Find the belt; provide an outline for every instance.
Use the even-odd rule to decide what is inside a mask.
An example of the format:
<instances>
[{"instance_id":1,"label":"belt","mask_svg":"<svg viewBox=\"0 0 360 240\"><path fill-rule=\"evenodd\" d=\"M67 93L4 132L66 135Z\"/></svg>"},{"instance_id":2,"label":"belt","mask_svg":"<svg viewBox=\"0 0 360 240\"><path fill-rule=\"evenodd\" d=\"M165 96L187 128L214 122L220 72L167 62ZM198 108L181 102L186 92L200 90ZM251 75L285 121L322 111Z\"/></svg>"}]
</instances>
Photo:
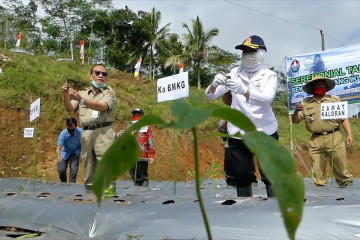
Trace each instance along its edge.
<instances>
[{"instance_id":1,"label":"belt","mask_svg":"<svg viewBox=\"0 0 360 240\"><path fill-rule=\"evenodd\" d=\"M98 123L94 124L96 123L86 126L84 126L84 130L93 130L104 127L111 126L112 124L112 122L107 122L103 123Z\"/></svg>"},{"instance_id":2,"label":"belt","mask_svg":"<svg viewBox=\"0 0 360 240\"><path fill-rule=\"evenodd\" d=\"M339 130L339 128L335 128L337 129L334 129L334 131L329 131L317 133L313 133L313 135L324 135L333 134L331 133L335 132Z\"/></svg>"}]
</instances>

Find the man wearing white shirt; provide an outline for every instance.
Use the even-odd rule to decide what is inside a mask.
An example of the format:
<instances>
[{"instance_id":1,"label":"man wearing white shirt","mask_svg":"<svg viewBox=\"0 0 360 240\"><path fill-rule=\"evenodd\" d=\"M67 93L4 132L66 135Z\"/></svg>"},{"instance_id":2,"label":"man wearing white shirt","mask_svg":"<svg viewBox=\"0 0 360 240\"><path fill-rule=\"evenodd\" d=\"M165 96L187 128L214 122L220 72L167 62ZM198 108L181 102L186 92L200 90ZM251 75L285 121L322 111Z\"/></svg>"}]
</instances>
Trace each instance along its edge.
<instances>
[{"instance_id":1,"label":"man wearing white shirt","mask_svg":"<svg viewBox=\"0 0 360 240\"><path fill-rule=\"evenodd\" d=\"M227 94L231 94L231 108L239 111L246 115L254 124L259 132L261 131L277 139L279 138L277 131L278 129L278 124L271 106L271 104L276 94L278 85L276 73L268 69L263 66L264 57L267 50L263 40L259 36L253 35L248 38L241 44L234 47L243 51L242 56L242 62L241 66L234 68L225 76L221 74L216 75L211 85L209 85L205 91L207 98L214 99ZM242 139L233 137L228 140L230 155L230 164L225 168L225 172L231 171L236 174L235 178L237 193L238 197L247 197L252 196L252 191L251 184L254 178L254 154L247 148ZM261 179L265 183L268 197L274 197L272 185L260 169ZM242 134L245 132L229 122L227 125L229 135L233 135L239 132Z\"/></svg>"}]
</instances>

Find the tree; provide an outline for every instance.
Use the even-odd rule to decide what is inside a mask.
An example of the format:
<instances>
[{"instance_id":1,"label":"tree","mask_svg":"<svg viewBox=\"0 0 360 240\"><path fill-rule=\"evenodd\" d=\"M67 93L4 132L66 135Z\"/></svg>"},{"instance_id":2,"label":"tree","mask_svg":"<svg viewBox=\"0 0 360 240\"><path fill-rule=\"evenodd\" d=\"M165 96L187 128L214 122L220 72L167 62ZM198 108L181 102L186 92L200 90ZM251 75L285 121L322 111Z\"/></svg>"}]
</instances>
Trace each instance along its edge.
<instances>
[{"instance_id":1,"label":"tree","mask_svg":"<svg viewBox=\"0 0 360 240\"><path fill-rule=\"evenodd\" d=\"M197 85L199 90L201 87L201 66L203 62L209 59L214 60L216 59L216 55L219 55L216 47L209 46L210 41L216 36L218 35L218 29L214 28L208 31L209 32L204 32L202 23L197 15L197 18L192 20L192 29L185 23L183 23L183 27L189 32L184 35L186 43L185 44L185 51L183 55L186 58L191 62L197 75Z\"/></svg>"},{"instance_id":2,"label":"tree","mask_svg":"<svg viewBox=\"0 0 360 240\"><path fill-rule=\"evenodd\" d=\"M102 39L106 47L106 57L108 62L113 66L121 70L125 70L130 71L133 63L140 55L135 55L136 50L143 50L144 40L146 36L143 25L139 24L139 19L136 13L132 12L129 8L125 7L124 9L109 11L96 11L96 17L93 23L93 32L97 39Z\"/></svg>"},{"instance_id":3,"label":"tree","mask_svg":"<svg viewBox=\"0 0 360 240\"><path fill-rule=\"evenodd\" d=\"M281 91L287 91L287 79L285 73L279 70L273 70L277 75L278 79L279 89Z\"/></svg>"},{"instance_id":4,"label":"tree","mask_svg":"<svg viewBox=\"0 0 360 240\"><path fill-rule=\"evenodd\" d=\"M50 32L58 34L59 31L61 36L56 36L60 42L62 39L66 40L66 49L68 49L75 39L90 21L93 15L96 4L101 5L108 6L111 1L109 0L53 0L37 0L35 1L40 2L42 7L47 15L43 21L47 23L44 32L50 33Z\"/></svg>"},{"instance_id":5,"label":"tree","mask_svg":"<svg viewBox=\"0 0 360 240\"><path fill-rule=\"evenodd\" d=\"M4 0L4 2L7 7L5 16L2 17L5 21L5 27L6 35L10 35L13 40L21 32L23 33L24 39L27 39L31 46L30 47L34 49L35 47L40 45L40 30L37 26L38 22L38 18L36 17L37 7L36 3L32 0L28 1L28 5L24 5L23 1L19 0ZM23 41L24 45L26 44L26 41ZM8 36L5 37L8 38Z\"/></svg>"},{"instance_id":6,"label":"tree","mask_svg":"<svg viewBox=\"0 0 360 240\"><path fill-rule=\"evenodd\" d=\"M180 58L175 58L172 56L179 56L183 53L184 49L184 45L182 43L179 39L179 36L176 34L171 34L166 38L159 41L159 42L155 59L157 59L157 63L161 70L161 76L169 76L176 73L178 69L179 64L181 63ZM166 60L170 59L174 60L173 62L169 62ZM167 67L172 66L169 68Z\"/></svg>"},{"instance_id":7,"label":"tree","mask_svg":"<svg viewBox=\"0 0 360 240\"><path fill-rule=\"evenodd\" d=\"M159 29L159 27L161 19L161 12L156 10L154 7L150 13L143 12L139 12L139 14L141 18L141 23L144 27L144 28L147 38L145 41L146 42L145 49L150 52L150 62L149 64L150 76L154 77L155 72L153 68L154 58L154 52L158 46L160 41L166 38L169 31L169 29L170 23L168 23L163 27ZM145 56L144 55L143 58L143 62L145 58Z\"/></svg>"},{"instance_id":8,"label":"tree","mask_svg":"<svg viewBox=\"0 0 360 240\"><path fill-rule=\"evenodd\" d=\"M8 23L8 18L9 18L6 10L7 10L6 8L0 5L0 17L1 15L0 24L0 37L3 41L4 42L2 46L6 48L6 44L7 36L8 26L7 21Z\"/></svg>"}]
</instances>

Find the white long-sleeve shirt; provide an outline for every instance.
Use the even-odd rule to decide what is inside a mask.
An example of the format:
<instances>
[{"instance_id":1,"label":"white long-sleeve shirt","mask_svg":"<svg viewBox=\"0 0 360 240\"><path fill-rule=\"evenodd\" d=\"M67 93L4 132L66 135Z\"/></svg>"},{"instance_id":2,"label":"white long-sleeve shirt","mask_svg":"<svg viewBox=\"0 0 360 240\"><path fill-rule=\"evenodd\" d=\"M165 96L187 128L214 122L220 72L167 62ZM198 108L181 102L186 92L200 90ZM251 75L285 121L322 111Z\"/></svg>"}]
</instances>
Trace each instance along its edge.
<instances>
[{"instance_id":1,"label":"white long-sleeve shirt","mask_svg":"<svg viewBox=\"0 0 360 240\"><path fill-rule=\"evenodd\" d=\"M271 106L271 103L275 97L278 85L277 82L277 77L276 73L268 69L264 68L254 73L249 77L248 73L240 66L231 70L230 75L231 78L242 82L248 89L250 93L249 100L244 96L231 91L230 92L232 96L231 108L239 111L246 115L254 124L258 130L270 135L276 132L278 128L278 123ZM205 91L205 94L208 99L216 99L230 90L225 86L221 85L216 88L215 93L209 93L209 85ZM229 135L233 135L239 132L244 135L244 132L230 122L227 125Z\"/></svg>"}]
</instances>

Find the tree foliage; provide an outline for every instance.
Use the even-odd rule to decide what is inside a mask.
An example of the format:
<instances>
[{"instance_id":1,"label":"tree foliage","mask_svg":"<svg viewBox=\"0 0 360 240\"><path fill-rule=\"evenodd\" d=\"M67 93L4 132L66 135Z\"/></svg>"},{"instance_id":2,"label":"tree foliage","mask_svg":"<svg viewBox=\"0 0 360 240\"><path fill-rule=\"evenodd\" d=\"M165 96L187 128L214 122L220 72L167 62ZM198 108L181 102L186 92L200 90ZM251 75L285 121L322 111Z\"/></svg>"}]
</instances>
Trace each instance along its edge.
<instances>
[{"instance_id":1,"label":"tree foliage","mask_svg":"<svg viewBox=\"0 0 360 240\"><path fill-rule=\"evenodd\" d=\"M143 57L142 71L149 73L151 77L164 77L177 73L178 67L181 62L185 62L185 69L190 72L190 85L206 86L216 72L228 70L237 58L237 56L210 44L211 40L218 35L218 29L204 31L202 23L199 18L193 19L190 27L184 23L187 32L181 40L179 35L170 32L170 23L161 24L161 12L153 8L150 12L142 11L135 13L126 6L121 9L113 9L111 0L30 0L26 6L21 0L4 0L5 5L0 7L1 16L0 21L0 37L2 45L6 48L14 48L16 35L23 32L21 47L37 53L44 53L55 58L67 58L77 56L79 52L78 43L83 39L85 40L86 58L89 63L104 63L124 71L131 72L138 58ZM46 14L39 19L36 14L39 4Z\"/></svg>"},{"instance_id":2,"label":"tree foliage","mask_svg":"<svg viewBox=\"0 0 360 240\"><path fill-rule=\"evenodd\" d=\"M201 73L200 75L202 65L206 61L211 59L213 61L218 58L218 53L217 48L213 47L214 46L209 46L210 42L214 37L218 35L218 29L214 28L206 32L204 31L202 23L197 15L196 19L192 19L192 29L185 23L183 23L183 27L187 30L188 33L184 35L185 41L185 49L184 56L186 56L186 60L193 66L193 70L196 72L197 78L197 84L199 90L201 86Z\"/></svg>"},{"instance_id":3,"label":"tree foliage","mask_svg":"<svg viewBox=\"0 0 360 240\"><path fill-rule=\"evenodd\" d=\"M169 32L170 23L164 24L166 25L160 28L161 17L161 13L154 8L153 8L150 13L145 12L141 11L139 12L140 18L140 23L146 34L145 44L144 48L149 52L150 59L149 60L149 69L150 75L154 78L155 73L153 63L154 65L154 53L159 45L160 41L164 40ZM146 54L142 56L144 62Z\"/></svg>"},{"instance_id":4,"label":"tree foliage","mask_svg":"<svg viewBox=\"0 0 360 240\"><path fill-rule=\"evenodd\" d=\"M34 0L30 0L26 6L21 0L4 0L5 7L2 8L2 25L4 30L3 34L6 35L4 40L6 41L10 40L14 44L16 36L21 32L26 40L27 41L23 41L24 48L28 48L37 49L40 44L40 30L37 25L38 23L38 19L36 15L37 10L37 6ZM10 45L12 47L15 45ZM26 44L29 43L29 46Z\"/></svg>"}]
</instances>

